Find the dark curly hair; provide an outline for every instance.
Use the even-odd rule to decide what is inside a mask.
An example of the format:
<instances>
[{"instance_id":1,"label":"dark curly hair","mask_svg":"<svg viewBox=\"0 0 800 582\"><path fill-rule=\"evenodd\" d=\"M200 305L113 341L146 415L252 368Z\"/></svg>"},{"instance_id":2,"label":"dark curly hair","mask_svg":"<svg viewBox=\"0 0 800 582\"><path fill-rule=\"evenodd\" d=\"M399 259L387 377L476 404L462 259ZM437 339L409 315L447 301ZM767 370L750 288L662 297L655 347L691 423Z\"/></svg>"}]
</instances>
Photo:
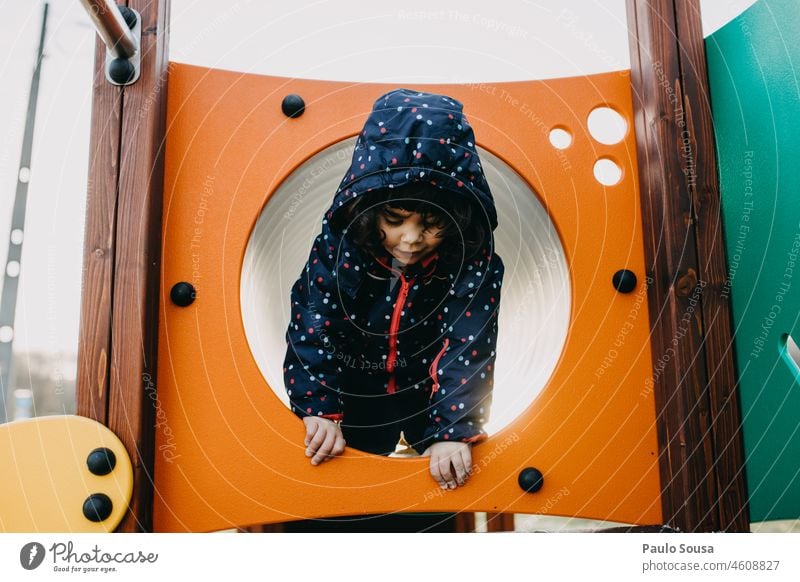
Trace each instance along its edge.
<instances>
[{"instance_id":1,"label":"dark curly hair","mask_svg":"<svg viewBox=\"0 0 800 582\"><path fill-rule=\"evenodd\" d=\"M491 233L482 207L469 199L469 194L457 194L423 184L415 184L400 188L384 189L366 193L339 209L331 219L331 226L342 232L346 230L346 235L365 258L377 256L383 251L384 234L378 227L378 221L386 206L420 214L424 224L442 229L438 236L444 239L437 251L442 262L454 266L471 259L483 249Z\"/></svg>"}]
</instances>

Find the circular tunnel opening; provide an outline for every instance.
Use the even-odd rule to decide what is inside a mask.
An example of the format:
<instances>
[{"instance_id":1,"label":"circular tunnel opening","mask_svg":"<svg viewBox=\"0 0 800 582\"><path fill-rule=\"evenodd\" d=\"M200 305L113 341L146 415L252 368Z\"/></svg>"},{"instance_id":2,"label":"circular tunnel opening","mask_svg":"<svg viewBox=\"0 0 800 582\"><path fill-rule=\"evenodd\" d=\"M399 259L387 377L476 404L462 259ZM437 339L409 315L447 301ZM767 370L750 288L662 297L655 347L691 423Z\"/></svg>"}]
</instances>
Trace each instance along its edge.
<instances>
[{"instance_id":1,"label":"circular tunnel opening","mask_svg":"<svg viewBox=\"0 0 800 582\"><path fill-rule=\"evenodd\" d=\"M506 265L499 317L493 401L486 430L490 435L507 426L533 402L552 374L564 346L569 325L571 293L567 262L557 231L544 206L525 181L501 159L482 148L478 148L484 170L495 199L499 225L495 232L496 251ZM290 315L290 289L304 268L312 244L321 227L321 221L350 162L355 144L355 137L330 146L305 162L282 183L271 197L258 218L247 245L242 269L240 294L244 327L253 355L266 381L288 410L289 402L284 386L282 365L286 349L285 335Z\"/></svg>"}]
</instances>

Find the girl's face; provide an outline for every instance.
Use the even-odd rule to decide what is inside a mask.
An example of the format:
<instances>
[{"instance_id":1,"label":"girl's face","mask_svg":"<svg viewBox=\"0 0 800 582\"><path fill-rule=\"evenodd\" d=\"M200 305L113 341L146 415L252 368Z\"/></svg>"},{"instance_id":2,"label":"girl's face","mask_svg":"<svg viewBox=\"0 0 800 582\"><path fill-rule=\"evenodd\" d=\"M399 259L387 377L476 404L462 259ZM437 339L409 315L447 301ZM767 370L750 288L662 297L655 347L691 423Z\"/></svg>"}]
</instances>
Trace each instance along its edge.
<instances>
[{"instance_id":1,"label":"girl's face","mask_svg":"<svg viewBox=\"0 0 800 582\"><path fill-rule=\"evenodd\" d=\"M422 215L418 213L393 207L386 205L378 217L378 228L384 233L383 246L396 260L405 265L412 265L426 258L444 241L438 236L443 229L439 226L434 226L422 220Z\"/></svg>"}]
</instances>

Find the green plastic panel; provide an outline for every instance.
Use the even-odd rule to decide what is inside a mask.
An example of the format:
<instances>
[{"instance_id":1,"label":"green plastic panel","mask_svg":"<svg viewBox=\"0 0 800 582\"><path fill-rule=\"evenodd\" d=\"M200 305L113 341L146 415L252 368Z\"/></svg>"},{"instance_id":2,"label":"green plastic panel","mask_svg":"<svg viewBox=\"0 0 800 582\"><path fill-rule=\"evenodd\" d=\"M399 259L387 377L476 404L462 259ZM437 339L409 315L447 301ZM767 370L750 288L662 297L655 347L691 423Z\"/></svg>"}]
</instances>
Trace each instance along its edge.
<instances>
[{"instance_id":1,"label":"green plastic panel","mask_svg":"<svg viewBox=\"0 0 800 582\"><path fill-rule=\"evenodd\" d=\"M760 0L737 18L706 39L712 105L719 160L729 285L735 326L735 349L738 372L751 521L800 518L800 374L797 351L790 338L800 345L800 113L800 4L795 0Z\"/></svg>"}]
</instances>

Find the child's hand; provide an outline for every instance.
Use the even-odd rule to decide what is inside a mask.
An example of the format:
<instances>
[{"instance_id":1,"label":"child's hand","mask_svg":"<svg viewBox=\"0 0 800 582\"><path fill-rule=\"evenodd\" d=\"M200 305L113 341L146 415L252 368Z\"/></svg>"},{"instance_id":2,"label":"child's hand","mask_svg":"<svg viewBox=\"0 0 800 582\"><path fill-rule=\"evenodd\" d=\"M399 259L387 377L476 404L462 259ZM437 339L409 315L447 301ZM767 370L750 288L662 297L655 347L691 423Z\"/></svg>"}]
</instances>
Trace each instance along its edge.
<instances>
[{"instance_id":1,"label":"child's hand","mask_svg":"<svg viewBox=\"0 0 800 582\"><path fill-rule=\"evenodd\" d=\"M430 456L430 472L433 478L438 482L442 489L454 489L460 485L464 485L472 471L471 443L455 442L436 442L425 450L422 456Z\"/></svg>"},{"instance_id":2,"label":"child's hand","mask_svg":"<svg viewBox=\"0 0 800 582\"><path fill-rule=\"evenodd\" d=\"M313 454L311 465L317 465L334 457L343 453L346 445L341 429L337 423L325 418L308 416L303 418L306 429L306 434L304 443L306 447L305 455L310 458Z\"/></svg>"}]
</instances>

